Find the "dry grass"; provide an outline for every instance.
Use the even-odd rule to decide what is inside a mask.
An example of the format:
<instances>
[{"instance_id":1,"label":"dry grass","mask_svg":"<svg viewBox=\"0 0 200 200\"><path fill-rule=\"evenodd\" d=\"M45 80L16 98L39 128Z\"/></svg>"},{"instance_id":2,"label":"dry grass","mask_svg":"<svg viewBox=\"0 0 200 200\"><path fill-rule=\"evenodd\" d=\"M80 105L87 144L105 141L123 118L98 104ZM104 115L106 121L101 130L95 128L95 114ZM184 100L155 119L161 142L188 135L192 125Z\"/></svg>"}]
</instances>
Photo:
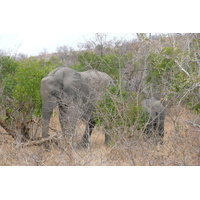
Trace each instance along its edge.
<instances>
[{"instance_id":1,"label":"dry grass","mask_svg":"<svg viewBox=\"0 0 200 200\"><path fill-rule=\"evenodd\" d=\"M200 130L186 123L185 120L188 120L194 122L198 120L198 116L184 108L174 107L169 110L166 118L164 144L162 145L156 145L149 141L146 141L141 137L136 140L132 138L124 138L123 141L119 141L112 146L108 147L104 145L104 134L100 127L95 128L91 138L91 147L87 149L80 148L79 146L72 148L66 144L65 140L60 140L58 145L51 143L48 149L43 146L34 146L22 148L16 145L16 143L10 136L1 134L0 137L0 165L3 166L56 166L123 166L135 165L140 166L163 166L186 165L200 165ZM53 117L51 120L51 126L55 129L61 130L57 117ZM81 122L77 131L77 136L76 140L80 141L84 126ZM1 127L0 131L1 133L5 132Z\"/></svg>"}]
</instances>

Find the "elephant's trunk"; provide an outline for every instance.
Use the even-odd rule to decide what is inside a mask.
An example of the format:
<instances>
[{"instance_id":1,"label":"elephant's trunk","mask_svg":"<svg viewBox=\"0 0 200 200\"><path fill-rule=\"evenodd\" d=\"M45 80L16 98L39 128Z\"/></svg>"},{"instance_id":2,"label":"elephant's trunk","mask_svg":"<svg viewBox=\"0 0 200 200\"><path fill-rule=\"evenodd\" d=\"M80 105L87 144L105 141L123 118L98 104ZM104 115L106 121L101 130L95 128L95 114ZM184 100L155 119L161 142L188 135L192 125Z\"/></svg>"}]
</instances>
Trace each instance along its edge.
<instances>
[{"instance_id":1,"label":"elephant's trunk","mask_svg":"<svg viewBox=\"0 0 200 200\"><path fill-rule=\"evenodd\" d=\"M50 118L53 110L56 106L56 103L48 102L43 102L42 107L42 136L43 138L47 138L49 136L48 131L49 133L49 128Z\"/></svg>"}]
</instances>

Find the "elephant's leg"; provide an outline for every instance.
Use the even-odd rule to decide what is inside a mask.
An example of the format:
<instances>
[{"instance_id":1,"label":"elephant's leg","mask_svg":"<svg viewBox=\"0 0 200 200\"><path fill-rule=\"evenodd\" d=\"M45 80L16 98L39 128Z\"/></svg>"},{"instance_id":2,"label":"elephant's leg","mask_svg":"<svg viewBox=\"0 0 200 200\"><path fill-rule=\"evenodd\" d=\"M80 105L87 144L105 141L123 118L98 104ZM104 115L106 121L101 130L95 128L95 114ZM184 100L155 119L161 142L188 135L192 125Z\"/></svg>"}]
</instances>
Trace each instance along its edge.
<instances>
[{"instance_id":1,"label":"elephant's leg","mask_svg":"<svg viewBox=\"0 0 200 200\"><path fill-rule=\"evenodd\" d=\"M77 116L75 114L76 111L71 109L67 106L59 105L59 118L63 134L66 135L74 135L75 133L75 129L77 121Z\"/></svg>"},{"instance_id":2,"label":"elephant's leg","mask_svg":"<svg viewBox=\"0 0 200 200\"><path fill-rule=\"evenodd\" d=\"M164 123L162 120L158 125L158 134L162 139L164 136Z\"/></svg>"},{"instance_id":3,"label":"elephant's leg","mask_svg":"<svg viewBox=\"0 0 200 200\"><path fill-rule=\"evenodd\" d=\"M156 124L156 129L155 134L156 132L155 138L156 144L163 144L164 130L164 123L162 122L158 122L157 126Z\"/></svg>"},{"instance_id":4,"label":"elephant's leg","mask_svg":"<svg viewBox=\"0 0 200 200\"><path fill-rule=\"evenodd\" d=\"M162 116L158 116L154 122L153 126L154 124L154 132L155 132L157 137L159 137L163 138L164 136L164 122L161 117Z\"/></svg>"},{"instance_id":5,"label":"elephant's leg","mask_svg":"<svg viewBox=\"0 0 200 200\"><path fill-rule=\"evenodd\" d=\"M153 142L154 142L154 122L152 121L152 117L149 121L149 123L148 121L144 130L144 134L145 132L144 137L145 141L150 142L148 141Z\"/></svg>"},{"instance_id":6,"label":"elephant's leg","mask_svg":"<svg viewBox=\"0 0 200 200\"><path fill-rule=\"evenodd\" d=\"M64 104L59 104L59 119L62 131L62 132L64 135L67 134L67 125L68 123L66 117L67 119L67 106L62 105Z\"/></svg>"},{"instance_id":7,"label":"elephant's leg","mask_svg":"<svg viewBox=\"0 0 200 200\"><path fill-rule=\"evenodd\" d=\"M74 143L75 135L75 131L77 123L79 119L77 108L71 105L68 106L61 104L59 106L59 118L62 131L62 132L66 139L68 143L73 145Z\"/></svg>"},{"instance_id":8,"label":"elephant's leg","mask_svg":"<svg viewBox=\"0 0 200 200\"><path fill-rule=\"evenodd\" d=\"M158 116L153 122L153 129L154 135L153 135L154 137L153 138L155 143L158 144L163 144L163 140L162 140L164 136L164 123L160 118L160 116Z\"/></svg>"},{"instance_id":9,"label":"elephant's leg","mask_svg":"<svg viewBox=\"0 0 200 200\"><path fill-rule=\"evenodd\" d=\"M83 133L82 142L82 146L84 147L88 147L88 146L90 142L90 137L94 128L96 123L95 122L93 119L90 119L89 122L86 123L86 129L84 135Z\"/></svg>"},{"instance_id":10,"label":"elephant's leg","mask_svg":"<svg viewBox=\"0 0 200 200\"><path fill-rule=\"evenodd\" d=\"M153 129L152 131L153 127L153 123L152 122L148 122L144 130L144 132L147 136L149 139L152 135Z\"/></svg>"},{"instance_id":11,"label":"elephant's leg","mask_svg":"<svg viewBox=\"0 0 200 200\"><path fill-rule=\"evenodd\" d=\"M109 133L105 133L105 144L108 145L111 140L110 134Z\"/></svg>"}]
</instances>

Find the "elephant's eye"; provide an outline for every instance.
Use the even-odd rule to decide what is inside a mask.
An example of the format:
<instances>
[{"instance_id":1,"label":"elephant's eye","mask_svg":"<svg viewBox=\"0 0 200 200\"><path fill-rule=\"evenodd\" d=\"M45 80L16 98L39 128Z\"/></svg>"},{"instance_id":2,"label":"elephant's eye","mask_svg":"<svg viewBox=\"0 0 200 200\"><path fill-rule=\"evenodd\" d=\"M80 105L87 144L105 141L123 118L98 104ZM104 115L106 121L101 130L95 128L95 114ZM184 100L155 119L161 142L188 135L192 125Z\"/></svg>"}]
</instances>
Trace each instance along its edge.
<instances>
[{"instance_id":1,"label":"elephant's eye","mask_svg":"<svg viewBox=\"0 0 200 200\"><path fill-rule=\"evenodd\" d=\"M55 91L51 91L51 95L54 96L58 97L59 96L59 92L54 90Z\"/></svg>"}]
</instances>

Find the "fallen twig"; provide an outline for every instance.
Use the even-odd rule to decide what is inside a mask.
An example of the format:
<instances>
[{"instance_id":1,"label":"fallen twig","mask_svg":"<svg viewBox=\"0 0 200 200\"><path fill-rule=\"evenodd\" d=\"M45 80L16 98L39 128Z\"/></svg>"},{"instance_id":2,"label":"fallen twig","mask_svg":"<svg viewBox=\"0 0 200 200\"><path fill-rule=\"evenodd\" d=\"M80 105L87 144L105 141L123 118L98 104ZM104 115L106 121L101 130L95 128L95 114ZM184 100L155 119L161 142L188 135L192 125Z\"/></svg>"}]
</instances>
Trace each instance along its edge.
<instances>
[{"instance_id":1,"label":"fallen twig","mask_svg":"<svg viewBox=\"0 0 200 200\"><path fill-rule=\"evenodd\" d=\"M195 127L200 128L200 125L194 123L186 120L185 122Z\"/></svg>"},{"instance_id":2,"label":"fallen twig","mask_svg":"<svg viewBox=\"0 0 200 200\"><path fill-rule=\"evenodd\" d=\"M42 126L37 122L34 120L32 119L26 122L27 124L30 123L34 123L38 125L40 127ZM48 128L55 132L61 134L62 132L58 130L54 129L50 127Z\"/></svg>"},{"instance_id":3,"label":"fallen twig","mask_svg":"<svg viewBox=\"0 0 200 200\"><path fill-rule=\"evenodd\" d=\"M33 146L36 145L34 146L40 145L48 141L55 140L56 140L56 136L58 135L55 134L51 136L50 136L47 138L43 138L40 140L32 141L24 143L21 143L21 147Z\"/></svg>"},{"instance_id":4,"label":"fallen twig","mask_svg":"<svg viewBox=\"0 0 200 200\"><path fill-rule=\"evenodd\" d=\"M41 125L33 119L30 120L25 122L28 124L31 123L34 123L41 127Z\"/></svg>"}]
</instances>

